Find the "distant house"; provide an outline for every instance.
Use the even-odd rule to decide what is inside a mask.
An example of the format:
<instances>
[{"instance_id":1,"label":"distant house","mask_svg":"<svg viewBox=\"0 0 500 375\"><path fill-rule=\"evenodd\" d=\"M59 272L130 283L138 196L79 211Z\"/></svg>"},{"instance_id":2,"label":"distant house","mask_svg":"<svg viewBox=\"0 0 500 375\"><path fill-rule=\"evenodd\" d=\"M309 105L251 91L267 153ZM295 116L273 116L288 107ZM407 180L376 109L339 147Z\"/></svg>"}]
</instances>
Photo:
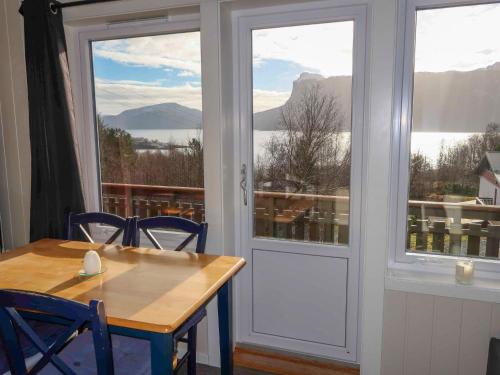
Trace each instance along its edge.
<instances>
[{"instance_id":1,"label":"distant house","mask_svg":"<svg viewBox=\"0 0 500 375\"><path fill-rule=\"evenodd\" d=\"M483 200L484 203L498 205L500 202L500 152L486 152L484 157L480 163L477 170L478 172L480 181L479 186L479 198Z\"/></svg>"}]
</instances>

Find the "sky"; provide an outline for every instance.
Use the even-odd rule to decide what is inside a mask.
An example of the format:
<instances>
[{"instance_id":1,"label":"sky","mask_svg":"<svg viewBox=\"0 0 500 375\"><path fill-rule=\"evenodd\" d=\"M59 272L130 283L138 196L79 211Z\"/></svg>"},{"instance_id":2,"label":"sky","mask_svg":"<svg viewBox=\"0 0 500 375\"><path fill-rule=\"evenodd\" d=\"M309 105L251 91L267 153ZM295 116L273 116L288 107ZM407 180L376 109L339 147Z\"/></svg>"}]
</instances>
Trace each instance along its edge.
<instances>
[{"instance_id":1,"label":"sky","mask_svg":"<svg viewBox=\"0 0 500 375\"><path fill-rule=\"evenodd\" d=\"M201 109L201 64L199 31L174 34L93 42L92 46L97 109L100 114L117 114L128 109L168 102L175 102L191 108ZM304 72L317 73L326 77L352 74L353 21L257 30L253 30L253 65L254 111L257 112L282 105L289 97L294 81ZM500 60L500 3L433 10L422 10L417 12L417 28L415 62L415 70L435 72L453 70L467 71L485 67Z\"/></svg>"}]
</instances>

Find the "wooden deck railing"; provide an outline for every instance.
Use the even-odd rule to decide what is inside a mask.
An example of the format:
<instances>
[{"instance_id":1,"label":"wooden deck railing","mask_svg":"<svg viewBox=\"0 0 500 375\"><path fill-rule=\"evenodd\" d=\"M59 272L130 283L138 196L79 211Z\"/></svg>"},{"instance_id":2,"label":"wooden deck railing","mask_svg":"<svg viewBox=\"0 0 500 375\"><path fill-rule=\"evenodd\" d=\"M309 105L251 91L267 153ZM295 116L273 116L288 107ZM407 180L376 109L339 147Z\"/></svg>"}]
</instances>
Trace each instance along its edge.
<instances>
[{"instance_id":1,"label":"wooden deck railing","mask_svg":"<svg viewBox=\"0 0 500 375\"><path fill-rule=\"evenodd\" d=\"M412 251L429 251L459 255L499 257L500 227L500 206L420 201L409 201L407 246ZM339 196L256 191L254 198L254 234L258 236L329 243L345 244L349 243L349 197ZM125 216L137 215L141 217L160 215L174 215L188 218L199 222L205 220L204 189L198 188L102 183L103 207L105 211Z\"/></svg>"},{"instance_id":2,"label":"wooden deck railing","mask_svg":"<svg viewBox=\"0 0 500 375\"><path fill-rule=\"evenodd\" d=\"M500 206L441 202L417 201L409 201L407 248L416 251L430 251L455 255L483 256L495 258L499 258L500 222Z\"/></svg>"}]
</instances>

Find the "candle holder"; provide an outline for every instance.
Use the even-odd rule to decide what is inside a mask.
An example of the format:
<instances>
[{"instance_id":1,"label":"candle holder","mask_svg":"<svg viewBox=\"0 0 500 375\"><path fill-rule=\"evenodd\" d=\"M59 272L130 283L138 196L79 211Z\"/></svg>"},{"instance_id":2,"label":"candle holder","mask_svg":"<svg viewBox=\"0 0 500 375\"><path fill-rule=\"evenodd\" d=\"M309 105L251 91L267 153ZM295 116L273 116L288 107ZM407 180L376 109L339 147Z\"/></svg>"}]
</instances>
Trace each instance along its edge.
<instances>
[{"instance_id":1,"label":"candle holder","mask_svg":"<svg viewBox=\"0 0 500 375\"><path fill-rule=\"evenodd\" d=\"M456 271L455 276L457 283L464 285L468 285L472 284L474 275L474 264L472 261L468 260L461 260L456 262Z\"/></svg>"}]
</instances>

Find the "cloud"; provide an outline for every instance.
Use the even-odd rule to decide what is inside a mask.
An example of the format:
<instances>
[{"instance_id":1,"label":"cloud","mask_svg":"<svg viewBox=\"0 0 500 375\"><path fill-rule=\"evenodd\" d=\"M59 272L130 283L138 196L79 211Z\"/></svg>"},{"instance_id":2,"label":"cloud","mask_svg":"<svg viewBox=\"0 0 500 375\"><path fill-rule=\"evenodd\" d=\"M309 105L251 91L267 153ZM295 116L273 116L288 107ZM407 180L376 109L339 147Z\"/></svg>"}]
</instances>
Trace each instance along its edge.
<instances>
[{"instance_id":1,"label":"cloud","mask_svg":"<svg viewBox=\"0 0 500 375\"><path fill-rule=\"evenodd\" d=\"M415 71L439 72L452 70L467 71L489 66L500 60L500 12L500 4L485 4L481 5L471 5L438 9L421 10L417 12L417 25L415 63Z\"/></svg>"},{"instance_id":2,"label":"cloud","mask_svg":"<svg viewBox=\"0 0 500 375\"><path fill-rule=\"evenodd\" d=\"M298 26L259 30L253 31L253 40L254 64L259 65L265 60L274 59L284 60L301 65L304 69L322 74L326 76L337 75L350 75L352 70L353 21L347 21L322 24ZM93 53L97 56L123 64L135 66L168 69L179 69L183 72L179 76L201 75L200 32L188 32L151 36L93 42Z\"/></svg>"},{"instance_id":3,"label":"cloud","mask_svg":"<svg viewBox=\"0 0 500 375\"><path fill-rule=\"evenodd\" d=\"M196 75L193 72L189 71L183 71L178 74L179 77L192 77Z\"/></svg>"},{"instance_id":4,"label":"cloud","mask_svg":"<svg viewBox=\"0 0 500 375\"><path fill-rule=\"evenodd\" d=\"M152 81L148 81L126 80L113 80L96 77L94 81L96 85L106 85L104 84L111 85L115 84L120 85L125 85L146 86L161 86L164 80L160 79Z\"/></svg>"},{"instance_id":5,"label":"cloud","mask_svg":"<svg viewBox=\"0 0 500 375\"><path fill-rule=\"evenodd\" d=\"M184 106L201 110L202 108L202 95L201 86L186 84L180 86L170 87L161 86L155 83L149 85L147 82L127 81L114 81L110 80L96 79L95 83L96 105L98 113L106 115L116 115L126 110L145 106L170 102L174 102ZM261 90L254 90L254 110L257 112L277 107L285 103L290 96L290 92L285 92Z\"/></svg>"},{"instance_id":6,"label":"cloud","mask_svg":"<svg viewBox=\"0 0 500 375\"><path fill-rule=\"evenodd\" d=\"M177 103L184 106L201 110L201 105L202 101L201 94L201 87L188 84L172 87L165 87L154 84L150 85L145 82L134 83L123 81L96 80L95 84L96 102L97 111L102 114L109 115L115 115L120 113L125 110L156 104L171 102Z\"/></svg>"},{"instance_id":7,"label":"cloud","mask_svg":"<svg viewBox=\"0 0 500 375\"><path fill-rule=\"evenodd\" d=\"M179 69L194 75L201 74L200 32L187 32L172 34L141 37L104 41L98 41L93 43L93 51L94 55L123 64L136 66L169 69Z\"/></svg>"},{"instance_id":8,"label":"cloud","mask_svg":"<svg viewBox=\"0 0 500 375\"><path fill-rule=\"evenodd\" d=\"M254 112L259 112L278 107L282 105L287 101L290 96L291 92L284 92L276 91L262 90L254 89L253 94L253 100Z\"/></svg>"},{"instance_id":9,"label":"cloud","mask_svg":"<svg viewBox=\"0 0 500 375\"><path fill-rule=\"evenodd\" d=\"M296 26L257 30L253 31L253 60L255 65L259 66L266 60L275 59L289 61L303 66L305 70L321 74L325 76L352 75L353 21L343 21L330 23Z\"/></svg>"}]
</instances>

